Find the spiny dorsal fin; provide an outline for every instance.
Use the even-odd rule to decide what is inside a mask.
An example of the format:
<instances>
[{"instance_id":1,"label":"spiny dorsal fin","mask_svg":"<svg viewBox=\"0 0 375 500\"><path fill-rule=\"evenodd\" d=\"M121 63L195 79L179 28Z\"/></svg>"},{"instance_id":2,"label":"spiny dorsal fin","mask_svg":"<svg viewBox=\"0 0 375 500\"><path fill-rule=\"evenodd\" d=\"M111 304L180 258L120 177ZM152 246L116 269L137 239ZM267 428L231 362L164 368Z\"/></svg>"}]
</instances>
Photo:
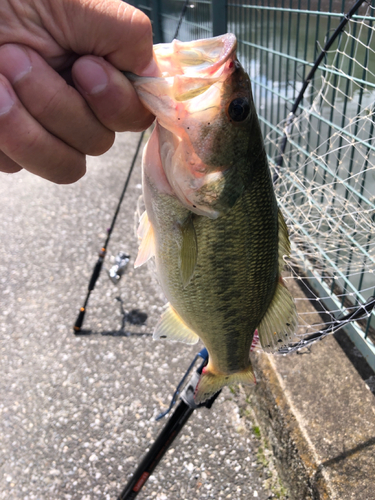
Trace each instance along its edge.
<instances>
[{"instance_id":1,"label":"spiny dorsal fin","mask_svg":"<svg viewBox=\"0 0 375 500\"><path fill-rule=\"evenodd\" d=\"M193 214L189 214L189 215L180 227L181 233L181 238L179 258L179 263L178 261L182 281L184 288L189 284L193 276L197 260L198 250L197 239L193 221Z\"/></svg>"},{"instance_id":2,"label":"spiny dorsal fin","mask_svg":"<svg viewBox=\"0 0 375 500\"><path fill-rule=\"evenodd\" d=\"M162 338L183 342L189 344L196 344L199 339L198 335L189 328L186 325L170 304L169 303L166 311L162 314L160 319L156 326L153 336L155 340Z\"/></svg>"},{"instance_id":3,"label":"spiny dorsal fin","mask_svg":"<svg viewBox=\"0 0 375 500\"><path fill-rule=\"evenodd\" d=\"M138 236L141 240L136 260L134 264L135 268L139 267L146 262L155 255L155 241L153 228L150 222L146 210L142 215L140 221L139 227L137 232Z\"/></svg>"},{"instance_id":4,"label":"spiny dorsal fin","mask_svg":"<svg viewBox=\"0 0 375 500\"><path fill-rule=\"evenodd\" d=\"M293 299L290 293L286 287L280 276L271 304L263 317L258 328L258 332L261 345L264 350L268 352L274 352L284 345L288 344L296 329L298 323L297 318L297 313Z\"/></svg>"}]
</instances>

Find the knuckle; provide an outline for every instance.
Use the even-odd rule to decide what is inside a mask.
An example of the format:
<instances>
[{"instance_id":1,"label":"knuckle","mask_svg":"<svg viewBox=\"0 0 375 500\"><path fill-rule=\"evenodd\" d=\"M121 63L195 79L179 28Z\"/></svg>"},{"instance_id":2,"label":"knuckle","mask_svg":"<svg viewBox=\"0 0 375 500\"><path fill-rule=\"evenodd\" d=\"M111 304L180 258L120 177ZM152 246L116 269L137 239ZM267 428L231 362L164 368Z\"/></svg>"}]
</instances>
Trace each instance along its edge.
<instances>
[{"instance_id":1,"label":"knuckle","mask_svg":"<svg viewBox=\"0 0 375 500\"><path fill-rule=\"evenodd\" d=\"M139 38L143 38L152 39L152 27L151 22L149 17L140 10L135 9L132 16L132 24L135 24L137 28L137 33Z\"/></svg>"},{"instance_id":2,"label":"knuckle","mask_svg":"<svg viewBox=\"0 0 375 500\"><path fill-rule=\"evenodd\" d=\"M132 42L133 46L137 47L137 57L133 64L132 71L136 73L143 70L146 65L152 60L152 51L153 37L151 21L148 16L141 11L136 9L133 14L131 22L132 30Z\"/></svg>"}]
</instances>

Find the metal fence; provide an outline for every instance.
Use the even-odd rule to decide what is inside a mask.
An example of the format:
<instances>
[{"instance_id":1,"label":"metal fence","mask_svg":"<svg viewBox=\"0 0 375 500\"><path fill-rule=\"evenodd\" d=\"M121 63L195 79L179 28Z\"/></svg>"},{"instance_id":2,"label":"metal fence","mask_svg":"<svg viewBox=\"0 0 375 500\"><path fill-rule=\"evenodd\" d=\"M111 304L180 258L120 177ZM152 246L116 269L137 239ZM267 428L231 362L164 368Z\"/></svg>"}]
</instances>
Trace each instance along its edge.
<instances>
[{"instance_id":1,"label":"metal fence","mask_svg":"<svg viewBox=\"0 0 375 500\"><path fill-rule=\"evenodd\" d=\"M296 233L294 250L306 264L304 273L310 280L311 287L327 308L336 313L347 311L364 302L375 293L375 241L374 229L375 215L375 103L375 17L374 2L365 2L319 67L299 108L297 120L292 133L288 133L288 145L285 155L282 181L276 188L279 201ZM179 34L179 39L185 41L217 35L228 31L236 34L238 42L238 57L251 78L254 98L266 142L268 156L272 165L278 155L279 142L285 131L285 121L307 75L327 39L353 5L353 1L315 0L248 0L241 3L231 0L200 1L189 2ZM152 19L155 44L172 40L185 0L144 0L131 2ZM375 370L375 318L374 313L365 320L347 327L347 332Z\"/></svg>"}]
</instances>

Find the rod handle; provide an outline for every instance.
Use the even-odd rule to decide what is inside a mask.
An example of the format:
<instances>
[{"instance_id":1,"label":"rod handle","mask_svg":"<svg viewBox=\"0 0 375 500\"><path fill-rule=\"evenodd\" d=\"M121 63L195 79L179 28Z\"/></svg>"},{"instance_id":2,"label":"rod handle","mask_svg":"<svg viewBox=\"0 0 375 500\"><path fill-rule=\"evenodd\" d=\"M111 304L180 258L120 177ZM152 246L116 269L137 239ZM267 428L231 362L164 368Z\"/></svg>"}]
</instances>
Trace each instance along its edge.
<instances>
[{"instance_id":1,"label":"rod handle","mask_svg":"<svg viewBox=\"0 0 375 500\"><path fill-rule=\"evenodd\" d=\"M77 333L81 330L81 327L83 323L85 314L86 311L84 307L82 307L77 317L76 321L74 325L74 332Z\"/></svg>"},{"instance_id":2,"label":"rod handle","mask_svg":"<svg viewBox=\"0 0 375 500\"><path fill-rule=\"evenodd\" d=\"M94 289L96 282L100 274L104 259L104 255L100 255L98 261L97 261L92 274L88 287L88 290L91 291Z\"/></svg>"}]
</instances>

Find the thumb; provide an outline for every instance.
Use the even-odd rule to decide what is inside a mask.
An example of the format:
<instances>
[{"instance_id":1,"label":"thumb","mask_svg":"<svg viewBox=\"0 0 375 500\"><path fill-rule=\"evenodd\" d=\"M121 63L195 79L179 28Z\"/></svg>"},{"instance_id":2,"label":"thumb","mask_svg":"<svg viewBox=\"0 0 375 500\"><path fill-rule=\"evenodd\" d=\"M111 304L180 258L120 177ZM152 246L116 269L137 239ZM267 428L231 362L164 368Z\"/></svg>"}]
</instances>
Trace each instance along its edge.
<instances>
[{"instance_id":1,"label":"thumb","mask_svg":"<svg viewBox=\"0 0 375 500\"><path fill-rule=\"evenodd\" d=\"M138 74L152 74L156 69L153 61L152 40L152 29L150 20L143 12L120 0L62 0L58 1L48 0L49 8L45 15L51 35L69 50L80 55L90 55L100 56L104 58L119 70L132 72Z\"/></svg>"}]
</instances>

